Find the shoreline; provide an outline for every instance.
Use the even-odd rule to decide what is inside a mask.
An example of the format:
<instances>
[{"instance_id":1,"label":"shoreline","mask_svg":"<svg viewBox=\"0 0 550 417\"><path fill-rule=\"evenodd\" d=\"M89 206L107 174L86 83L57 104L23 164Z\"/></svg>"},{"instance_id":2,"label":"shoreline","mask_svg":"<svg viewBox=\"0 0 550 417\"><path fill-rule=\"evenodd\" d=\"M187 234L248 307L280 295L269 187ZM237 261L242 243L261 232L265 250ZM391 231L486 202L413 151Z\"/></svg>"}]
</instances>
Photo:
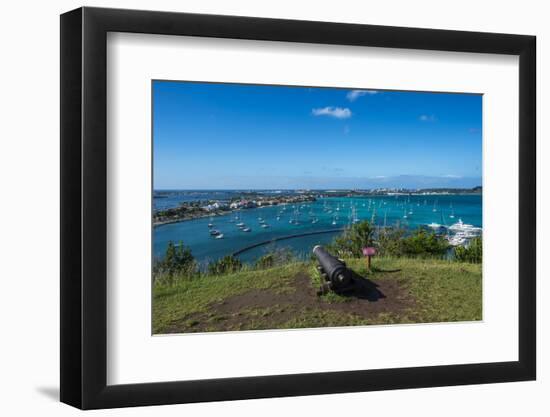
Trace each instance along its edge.
<instances>
[{"instance_id":1,"label":"shoreline","mask_svg":"<svg viewBox=\"0 0 550 417\"><path fill-rule=\"evenodd\" d=\"M212 205L219 204L213 209L208 209L200 206L200 201L196 204L183 203L177 207L173 207L158 211L157 213L173 213L176 215L170 216L166 216L158 215L162 220L155 221L155 213L153 213L153 227L185 221L199 219L207 217L222 216L231 214L238 211L260 209L267 207L285 206L291 204L304 204L316 202L318 197L308 194L295 197L284 196L275 198L254 200L234 200L229 204L220 205L220 200L209 200L207 205ZM192 207L191 213L187 215L188 207ZM181 215L182 210L185 214Z\"/></svg>"},{"instance_id":2,"label":"shoreline","mask_svg":"<svg viewBox=\"0 0 550 417\"><path fill-rule=\"evenodd\" d=\"M219 217L229 215L240 210L228 210L221 213L205 213L205 214L192 217L184 218L171 219L162 221L153 221L153 228L158 227L164 225L182 222L196 220L205 218L210 217Z\"/></svg>"}]
</instances>

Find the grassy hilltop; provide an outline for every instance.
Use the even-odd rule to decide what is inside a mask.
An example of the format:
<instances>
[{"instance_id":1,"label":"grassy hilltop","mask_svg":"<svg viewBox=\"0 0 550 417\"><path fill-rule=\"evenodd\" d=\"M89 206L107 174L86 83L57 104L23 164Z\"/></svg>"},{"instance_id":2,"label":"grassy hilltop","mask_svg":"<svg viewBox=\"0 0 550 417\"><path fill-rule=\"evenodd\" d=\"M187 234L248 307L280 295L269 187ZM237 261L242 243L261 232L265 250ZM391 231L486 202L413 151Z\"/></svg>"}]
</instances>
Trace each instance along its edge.
<instances>
[{"instance_id":1,"label":"grassy hilltop","mask_svg":"<svg viewBox=\"0 0 550 417\"><path fill-rule=\"evenodd\" d=\"M291 262L285 265L259 269L246 268L221 275L206 275L196 279L175 279L170 282L155 282L153 288L153 334L172 333L324 327L375 324L419 323L480 320L482 316L482 271L481 264L431 259L381 257L374 259L372 271L367 273L365 259L346 259L347 265L357 273L371 281L376 287L376 291L364 295L347 297L330 293L320 297L315 294L320 280L314 262Z\"/></svg>"}]
</instances>

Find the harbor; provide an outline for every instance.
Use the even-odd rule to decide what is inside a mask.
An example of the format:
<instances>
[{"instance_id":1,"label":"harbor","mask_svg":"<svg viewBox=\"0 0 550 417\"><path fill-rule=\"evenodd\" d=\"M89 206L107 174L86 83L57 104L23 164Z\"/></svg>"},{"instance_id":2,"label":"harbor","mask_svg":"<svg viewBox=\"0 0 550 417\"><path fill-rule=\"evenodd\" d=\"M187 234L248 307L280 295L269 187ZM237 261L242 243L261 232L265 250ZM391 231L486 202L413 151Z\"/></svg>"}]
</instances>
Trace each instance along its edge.
<instances>
[{"instance_id":1,"label":"harbor","mask_svg":"<svg viewBox=\"0 0 550 417\"><path fill-rule=\"evenodd\" d=\"M482 194L402 194L397 193L389 195L378 195L342 197L322 197L295 202L234 209L184 221L154 226L154 257L162 257L169 241L181 242L192 250L193 256L200 262L206 263L228 255L236 255L244 262L253 262L267 252L277 249L291 250L297 257L307 257L314 245L330 242L348 226L366 220L376 227L378 232L390 227L411 230L421 227L444 236L451 246L467 246L471 238L482 235Z\"/></svg>"}]
</instances>

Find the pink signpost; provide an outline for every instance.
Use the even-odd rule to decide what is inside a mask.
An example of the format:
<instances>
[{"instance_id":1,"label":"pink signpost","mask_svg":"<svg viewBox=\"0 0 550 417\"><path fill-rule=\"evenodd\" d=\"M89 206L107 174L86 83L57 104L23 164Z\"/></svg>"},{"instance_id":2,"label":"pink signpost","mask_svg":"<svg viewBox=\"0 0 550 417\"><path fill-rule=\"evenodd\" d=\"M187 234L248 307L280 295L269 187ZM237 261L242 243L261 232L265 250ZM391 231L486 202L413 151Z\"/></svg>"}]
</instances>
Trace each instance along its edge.
<instances>
[{"instance_id":1,"label":"pink signpost","mask_svg":"<svg viewBox=\"0 0 550 417\"><path fill-rule=\"evenodd\" d=\"M371 257L375 255L376 255L376 249L373 247L364 247L362 250L363 254L367 259L367 267L370 271L371 265Z\"/></svg>"}]
</instances>

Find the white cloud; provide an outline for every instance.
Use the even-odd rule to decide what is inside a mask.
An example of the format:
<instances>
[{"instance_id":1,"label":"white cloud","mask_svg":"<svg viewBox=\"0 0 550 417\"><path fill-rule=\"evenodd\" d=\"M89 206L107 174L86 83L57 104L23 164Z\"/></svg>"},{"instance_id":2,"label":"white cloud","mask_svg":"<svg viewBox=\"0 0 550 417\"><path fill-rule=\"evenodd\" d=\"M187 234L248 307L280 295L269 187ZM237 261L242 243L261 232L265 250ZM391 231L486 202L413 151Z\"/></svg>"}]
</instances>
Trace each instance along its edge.
<instances>
[{"instance_id":1,"label":"white cloud","mask_svg":"<svg viewBox=\"0 0 550 417\"><path fill-rule=\"evenodd\" d=\"M352 102L356 100L358 98L365 95L373 95L378 93L378 91L374 90L352 90L348 92L346 96L348 100Z\"/></svg>"},{"instance_id":2,"label":"white cloud","mask_svg":"<svg viewBox=\"0 0 550 417\"><path fill-rule=\"evenodd\" d=\"M463 177L459 175L447 174L448 175L444 175L441 177L446 178L461 178Z\"/></svg>"},{"instance_id":3,"label":"white cloud","mask_svg":"<svg viewBox=\"0 0 550 417\"><path fill-rule=\"evenodd\" d=\"M328 116L340 119L344 119L351 118L352 114L351 110L347 108L334 107L328 106L330 107L318 108L312 109L312 114L316 116Z\"/></svg>"},{"instance_id":4,"label":"white cloud","mask_svg":"<svg viewBox=\"0 0 550 417\"><path fill-rule=\"evenodd\" d=\"M434 122L436 121L436 117L432 114L432 115L423 114L419 116L419 120L425 122Z\"/></svg>"}]
</instances>

